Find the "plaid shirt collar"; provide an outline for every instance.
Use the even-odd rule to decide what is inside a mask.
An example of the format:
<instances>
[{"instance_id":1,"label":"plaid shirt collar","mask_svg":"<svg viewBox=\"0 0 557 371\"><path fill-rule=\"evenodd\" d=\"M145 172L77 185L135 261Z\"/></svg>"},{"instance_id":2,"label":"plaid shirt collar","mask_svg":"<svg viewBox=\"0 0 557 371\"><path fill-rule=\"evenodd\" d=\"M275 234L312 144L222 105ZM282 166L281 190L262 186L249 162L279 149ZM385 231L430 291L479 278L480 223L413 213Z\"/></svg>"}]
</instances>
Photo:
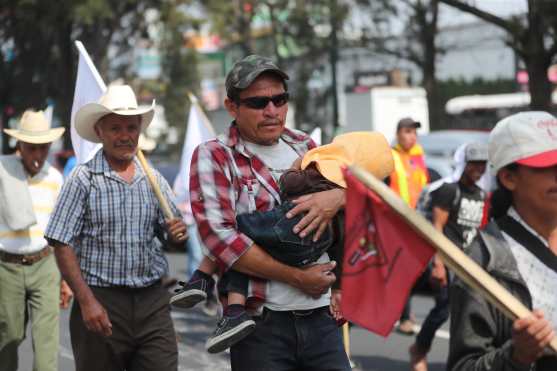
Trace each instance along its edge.
<instances>
[{"instance_id":1,"label":"plaid shirt collar","mask_svg":"<svg viewBox=\"0 0 557 371\"><path fill-rule=\"evenodd\" d=\"M265 164L254 154L247 149L244 140L241 136L236 122L233 121L229 129L228 134L220 137L220 141L226 145L249 159L255 175L261 183L270 193L279 204L281 203L280 190L278 185ZM288 128L284 128L280 138L290 145L299 156L303 156L307 150L311 137L298 134Z\"/></svg>"},{"instance_id":2,"label":"plaid shirt collar","mask_svg":"<svg viewBox=\"0 0 557 371\"><path fill-rule=\"evenodd\" d=\"M94 156L88 163L90 172L94 174L102 174L107 177L114 179L121 182L125 181L120 177L117 174L110 166L104 154L104 150L99 150ZM145 175L137 157L134 157L135 171L132 183L134 183L141 179Z\"/></svg>"}]
</instances>

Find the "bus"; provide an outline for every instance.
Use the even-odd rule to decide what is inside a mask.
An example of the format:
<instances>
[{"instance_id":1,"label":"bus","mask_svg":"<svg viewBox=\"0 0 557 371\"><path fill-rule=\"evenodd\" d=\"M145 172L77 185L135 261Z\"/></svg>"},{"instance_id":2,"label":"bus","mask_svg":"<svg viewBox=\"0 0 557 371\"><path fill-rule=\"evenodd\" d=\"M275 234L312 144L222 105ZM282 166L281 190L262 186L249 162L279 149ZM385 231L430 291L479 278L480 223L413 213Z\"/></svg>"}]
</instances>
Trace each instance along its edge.
<instances>
[{"instance_id":1,"label":"bus","mask_svg":"<svg viewBox=\"0 0 557 371\"><path fill-rule=\"evenodd\" d=\"M445 108L451 127L471 129L481 129L488 130L492 129L499 120L507 116L520 111L528 110L530 102L530 94L526 92L519 92L515 93L486 95L473 95L456 97L447 101ZM557 92L552 93L552 104L557 108Z\"/></svg>"}]
</instances>

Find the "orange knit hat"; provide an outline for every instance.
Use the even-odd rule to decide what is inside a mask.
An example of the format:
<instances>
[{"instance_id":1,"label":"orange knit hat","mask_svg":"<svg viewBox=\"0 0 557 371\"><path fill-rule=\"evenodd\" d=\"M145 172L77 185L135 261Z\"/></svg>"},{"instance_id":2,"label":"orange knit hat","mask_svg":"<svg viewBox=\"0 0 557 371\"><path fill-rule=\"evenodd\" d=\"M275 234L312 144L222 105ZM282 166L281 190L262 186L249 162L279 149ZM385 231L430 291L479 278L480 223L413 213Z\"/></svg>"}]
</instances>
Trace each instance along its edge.
<instances>
[{"instance_id":1,"label":"orange knit hat","mask_svg":"<svg viewBox=\"0 0 557 371\"><path fill-rule=\"evenodd\" d=\"M393 171L394 165L391 149L384 135L377 132L365 131L359 132L352 132L339 135L334 138L332 143L315 148L306 153L302 160L301 168L304 169L314 161L318 170L325 178L346 189L346 186L342 172L342 167L352 165L356 165L369 172L381 180L390 175Z\"/></svg>"}]
</instances>

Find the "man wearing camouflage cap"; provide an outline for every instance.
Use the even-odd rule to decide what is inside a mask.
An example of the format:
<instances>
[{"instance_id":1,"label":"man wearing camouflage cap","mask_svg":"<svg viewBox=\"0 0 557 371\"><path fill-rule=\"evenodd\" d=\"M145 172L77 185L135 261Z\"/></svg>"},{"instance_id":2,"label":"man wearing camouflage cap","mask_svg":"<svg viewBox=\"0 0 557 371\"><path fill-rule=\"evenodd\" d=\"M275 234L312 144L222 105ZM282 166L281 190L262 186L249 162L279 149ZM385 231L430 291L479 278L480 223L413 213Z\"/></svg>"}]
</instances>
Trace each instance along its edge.
<instances>
[{"instance_id":1,"label":"man wearing camouflage cap","mask_svg":"<svg viewBox=\"0 0 557 371\"><path fill-rule=\"evenodd\" d=\"M267 58L251 55L236 63L227 76L225 105L233 120L227 134L198 146L193 155L191 167L190 192L193 213L199 228L199 232L211 258L225 271L230 268L251 275L247 306L254 315L255 331L231 347L231 370L265 369L274 370L309 369L320 370L350 370L349 364L336 323L329 313L330 287L336 278L331 272L335 265L325 253L312 267L301 269L285 265L275 260L237 228L236 215L261 210L269 210L281 202L278 181L281 174L291 167L292 163L316 145L308 136L298 131L285 128L285 121L288 107L287 74ZM345 199L344 190L335 189L301 197L294 202L297 206L291 209L289 217L305 212L305 217L293 228L302 237L312 235L318 239L336 212L344 206ZM233 320L238 307L229 304L225 309L223 323ZM201 276L200 281L209 279Z\"/></svg>"}]
</instances>

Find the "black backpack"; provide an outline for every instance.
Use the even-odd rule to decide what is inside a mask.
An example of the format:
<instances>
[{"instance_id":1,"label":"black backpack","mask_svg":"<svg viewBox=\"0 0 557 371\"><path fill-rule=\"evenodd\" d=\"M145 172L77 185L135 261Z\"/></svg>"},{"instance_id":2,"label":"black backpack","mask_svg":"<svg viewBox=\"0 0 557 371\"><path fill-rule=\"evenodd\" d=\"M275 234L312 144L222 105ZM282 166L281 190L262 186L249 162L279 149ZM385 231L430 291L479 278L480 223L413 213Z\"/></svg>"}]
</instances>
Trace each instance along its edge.
<instances>
[{"instance_id":1,"label":"black backpack","mask_svg":"<svg viewBox=\"0 0 557 371\"><path fill-rule=\"evenodd\" d=\"M433 183L428 184L424 186L421 192L416 205L416 211L429 221L433 223L433 217L432 195L433 191L437 190L444 185L437 187L431 187L437 185L441 180ZM452 209L457 209L460 203L461 195L460 187L455 183L447 183L456 185L456 191L455 196L452 203Z\"/></svg>"}]
</instances>

